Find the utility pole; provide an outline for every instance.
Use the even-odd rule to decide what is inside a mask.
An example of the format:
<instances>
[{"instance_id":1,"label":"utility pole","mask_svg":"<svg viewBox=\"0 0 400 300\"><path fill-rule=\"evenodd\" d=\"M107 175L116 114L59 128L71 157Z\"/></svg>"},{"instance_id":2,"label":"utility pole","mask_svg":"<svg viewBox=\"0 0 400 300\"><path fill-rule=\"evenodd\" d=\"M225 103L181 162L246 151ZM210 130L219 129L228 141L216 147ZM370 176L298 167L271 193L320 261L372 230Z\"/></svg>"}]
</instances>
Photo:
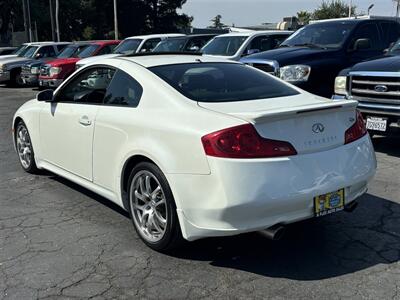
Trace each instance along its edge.
<instances>
[{"instance_id":1,"label":"utility pole","mask_svg":"<svg viewBox=\"0 0 400 300\"><path fill-rule=\"evenodd\" d=\"M51 25L51 31L52 41L55 41L56 39L55 35L54 22L54 15L53 4L53 0L49 0L50 17Z\"/></svg>"},{"instance_id":2,"label":"utility pole","mask_svg":"<svg viewBox=\"0 0 400 300\"><path fill-rule=\"evenodd\" d=\"M55 17L56 21L56 28L57 42L60 42L60 38L59 21L59 0L56 0L56 8L55 8L56 10L55 15L56 13Z\"/></svg>"},{"instance_id":3,"label":"utility pole","mask_svg":"<svg viewBox=\"0 0 400 300\"><path fill-rule=\"evenodd\" d=\"M23 10L24 26L25 35L26 41L31 41L29 40L28 27L27 17L26 4L26 0L22 0Z\"/></svg>"},{"instance_id":4,"label":"utility pole","mask_svg":"<svg viewBox=\"0 0 400 300\"><path fill-rule=\"evenodd\" d=\"M112 1L114 2L114 28L115 40L118 40L119 38L118 26L117 9L117 0Z\"/></svg>"},{"instance_id":5,"label":"utility pole","mask_svg":"<svg viewBox=\"0 0 400 300\"><path fill-rule=\"evenodd\" d=\"M27 8L28 22L29 38L29 42L32 42L33 41L32 30L31 20L30 7L30 0L27 0Z\"/></svg>"},{"instance_id":6,"label":"utility pole","mask_svg":"<svg viewBox=\"0 0 400 300\"><path fill-rule=\"evenodd\" d=\"M349 12L348 17L351 18L352 14L352 0L350 0L349 7Z\"/></svg>"},{"instance_id":7,"label":"utility pole","mask_svg":"<svg viewBox=\"0 0 400 300\"><path fill-rule=\"evenodd\" d=\"M396 16L397 20L399 19L400 7L400 0L395 0L395 2L397 2Z\"/></svg>"}]
</instances>

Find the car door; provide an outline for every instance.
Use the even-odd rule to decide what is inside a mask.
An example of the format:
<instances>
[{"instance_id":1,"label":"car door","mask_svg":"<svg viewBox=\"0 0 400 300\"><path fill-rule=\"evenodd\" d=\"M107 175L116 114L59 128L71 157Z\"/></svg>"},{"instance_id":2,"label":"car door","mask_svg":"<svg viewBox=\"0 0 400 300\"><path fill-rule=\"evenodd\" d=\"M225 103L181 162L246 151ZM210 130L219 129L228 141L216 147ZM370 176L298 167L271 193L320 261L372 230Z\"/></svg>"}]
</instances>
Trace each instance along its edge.
<instances>
[{"instance_id":1,"label":"car door","mask_svg":"<svg viewBox=\"0 0 400 300\"><path fill-rule=\"evenodd\" d=\"M127 142L129 142L129 135L135 135L135 132L144 130L134 125L143 117L137 110L143 91L142 85L126 72L118 68L104 98L104 105L99 108L98 114L96 120L93 148L93 182L97 185L115 192L116 182L120 176L121 155Z\"/></svg>"},{"instance_id":2,"label":"car door","mask_svg":"<svg viewBox=\"0 0 400 300\"><path fill-rule=\"evenodd\" d=\"M92 148L94 128L97 111L102 104L106 91L115 71L113 68L95 66L81 71L69 81L55 94L53 102L46 103L46 107L41 110L40 117L40 133L42 156L45 161L76 175L88 180L92 181Z\"/></svg>"},{"instance_id":3,"label":"car door","mask_svg":"<svg viewBox=\"0 0 400 300\"><path fill-rule=\"evenodd\" d=\"M376 23L369 23L361 25L359 28L357 28L355 33L350 43L348 50L350 65L353 65L360 62L373 57L378 56L382 54L384 49L380 34L379 29ZM355 42L360 39L366 39L370 41L370 47L366 49L361 49L359 50L355 49Z\"/></svg>"}]
</instances>

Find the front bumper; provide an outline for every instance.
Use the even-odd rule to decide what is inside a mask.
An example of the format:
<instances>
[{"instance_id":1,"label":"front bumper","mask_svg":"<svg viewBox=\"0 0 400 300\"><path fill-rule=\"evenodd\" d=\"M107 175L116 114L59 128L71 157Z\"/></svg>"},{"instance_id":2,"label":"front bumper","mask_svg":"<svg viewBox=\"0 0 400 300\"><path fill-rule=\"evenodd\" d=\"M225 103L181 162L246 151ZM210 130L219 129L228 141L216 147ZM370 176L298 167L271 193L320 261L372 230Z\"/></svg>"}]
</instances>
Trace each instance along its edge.
<instances>
[{"instance_id":1,"label":"front bumper","mask_svg":"<svg viewBox=\"0 0 400 300\"><path fill-rule=\"evenodd\" d=\"M391 132L393 130L400 130L400 105L395 105L383 103L378 103L366 102L346 96L342 95L333 95L332 100L336 101L345 100L349 99L358 101L357 109L362 113L364 118L369 117L376 117L387 118L388 122L387 132ZM378 132L376 133L385 134L382 132Z\"/></svg>"},{"instance_id":2,"label":"front bumper","mask_svg":"<svg viewBox=\"0 0 400 300\"><path fill-rule=\"evenodd\" d=\"M327 151L309 154L302 154L286 158L247 160L224 159L208 157L211 170L211 175L193 175L167 174L177 205L177 211L183 235L187 240L194 240L206 237L234 235L246 232L262 230L277 224L287 224L313 217L313 198L345 187L345 203L348 204L366 192L368 183L374 175L376 170L376 160L369 134L355 142Z\"/></svg>"},{"instance_id":3,"label":"front bumper","mask_svg":"<svg viewBox=\"0 0 400 300\"><path fill-rule=\"evenodd\" d=\"M36 86L38 83L38 75L33 74L29 73L21 73L21 78L24 84L27 85Z\"/></svg>"},{"instance_id":4,"label":"front bumper","mask_svg":"<svg viewBox=\"0 0 400 300\"><path fill-rule=\"evenodd\" d=\"M0 71L0 82L5 82L10 81L10 72L8 71Z\"/></svg>"},{"instance_id":5,"label":"front bumper","mask_svg":"<svg viewBox=\"0 0 400 300\"><path fill-rule=\"evenodd\" d=\"M56 88L57 87L63 82L63 79L45 79L39 78L38 83L39 86L42 87Z\"/></svg>"}]
</instances>

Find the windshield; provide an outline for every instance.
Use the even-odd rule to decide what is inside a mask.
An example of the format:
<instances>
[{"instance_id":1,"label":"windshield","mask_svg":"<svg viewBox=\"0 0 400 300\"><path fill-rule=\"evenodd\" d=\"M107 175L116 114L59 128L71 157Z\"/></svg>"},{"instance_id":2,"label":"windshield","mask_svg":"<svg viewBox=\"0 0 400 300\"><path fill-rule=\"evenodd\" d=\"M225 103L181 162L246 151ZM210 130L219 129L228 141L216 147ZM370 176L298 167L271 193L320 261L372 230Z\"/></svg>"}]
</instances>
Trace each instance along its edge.
<instances>
[{"instance_id":1,"label":"windshield","mask_svg":"<svg viewBox=\"0 0 400 300\"><path fill-rule=\"evenodd\" d=\"M342 22L343 23L336 22L334 23L327 23L325 24L321 23L309 25L299 30L282 43L280 47L289 47L302 46L322 48L331 49L340 48L343 44L355 25L354 23Z\"/></svg>"},{"instance_id":2,"label":"windshield","mask_svg":"<svg viewBox=\"0 0 400 300\"><path fill-rule=\"evenodd\" d=\"M37 46L28 46L25 52L24 50L19 56L22 57L28 58L32 58L34 54L38 48Z\"/></svg>"},{"instance_id":3,"label":"windshield","mask_svg":"<svg viewBox=\"0 0 400 300\"><path fill-rule=\"evenodd\" d=\"M131 54L135 53L142 42L142 40L140 39L128 39L123 41L114 49L113 53L118 54Z\"/></svg>"},{"instance_id":4,"label":"windshield","mask_svg":"<svg viewBox=\"0 0 400 300\"><path fill-rule=\"evenodd\" d=\"M207 44L205 46L202 50L201 52L205 54L213 55L232 56L236 53L248 37L246 36L226 36L224 37L217 37L213 39Z\"/></svg>"},{"instance_id":5,"label":"windshield","mask_svg":"<svg viewBox=\"0 0 400 300\"><path fill-rule=\"evenodd\" d=\"M265 73L259 71L247 65L232 63L192 63L186 64L165 65L148 68L153 72L186 97L192 100L200 102L226 102L265 99L270 98L297 95L297 91Z\"/></svg>"},{"instance_id":6,"label":"windshield","mask_svg":"<svg viewBox=\"0 0 400 300\"><path fill-rule=\"evenodd\" d=\"M93 55L93 53L101 46L94 44L88 46L77 55L77 57L81 58L85 58Z\"/></svg>"},{"instance_id":7,"label":"windshield","mask_svg":"<svg viewBox=\"0 0 400 300\"><path fill-rule=\"evenodd\" d=\"M25 45L21 45L16 49L14 50L12 54L15 55L19 55L29 46Z\"/></svg>"},{"instance_id":8,"label":"windshield","mask_svg":"<svg viewBox=\"0 0 400 300\"><path fill-rule=\"evenodd\" d=\"M59 58L64 58L77 57L77 55L87 47L89 46L87 45L70 45L63 49L63 51L56 57Z\"/></svg>"},{"instance_id":9,"label":"windshield","mask_svg":"<svg viewBox=\"0 0 400 300\"><path fill-rule=\"evenodd\" d=\"M185 39L179 38L181 39L168 39L159 43L152 51L153 52L176 52L183 51L185 45L186 39Z\"/></svg>"}]
</instances>

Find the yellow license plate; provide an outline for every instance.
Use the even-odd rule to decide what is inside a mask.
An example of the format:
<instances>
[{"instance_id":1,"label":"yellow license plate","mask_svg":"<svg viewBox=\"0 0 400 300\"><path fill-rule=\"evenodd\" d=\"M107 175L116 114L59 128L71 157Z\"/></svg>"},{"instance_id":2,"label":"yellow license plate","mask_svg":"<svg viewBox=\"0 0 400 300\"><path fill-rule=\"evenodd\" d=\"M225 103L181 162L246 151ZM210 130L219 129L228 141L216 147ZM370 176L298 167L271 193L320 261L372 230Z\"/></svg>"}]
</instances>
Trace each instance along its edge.
<instances>
[{"instance_id":1,"label":"yellow license plate","mask_svg":"<svg viewBox=\"0 0 400 300\"><path fill-rule=\"evenodd\" d=\"M336 212L344 209L345 201L345 194L344 189L343 189L338 190L338 191L318 196L314 198L314 212L316 217L319 217Z\"/></svg>"}]
</instances>

